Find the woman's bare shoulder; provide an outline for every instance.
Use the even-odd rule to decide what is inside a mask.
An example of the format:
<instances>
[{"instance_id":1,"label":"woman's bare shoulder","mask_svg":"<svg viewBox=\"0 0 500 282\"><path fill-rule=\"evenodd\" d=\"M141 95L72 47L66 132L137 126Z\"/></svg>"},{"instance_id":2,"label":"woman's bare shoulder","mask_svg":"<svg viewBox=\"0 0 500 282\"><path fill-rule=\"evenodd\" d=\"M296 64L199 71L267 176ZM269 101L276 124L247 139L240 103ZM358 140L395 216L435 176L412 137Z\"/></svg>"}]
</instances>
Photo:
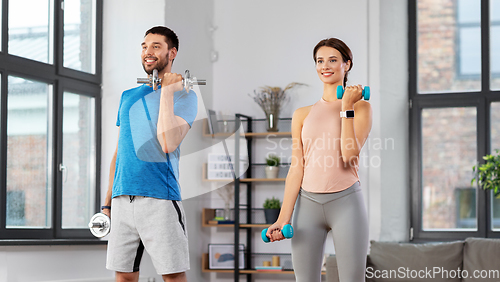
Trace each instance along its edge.
<instances>
[{"instance_id":1,"label":"woman's bare shoulder","mask_svg":"<svg viewBox=\"0 0 500 282\"><path fill-rule=\"evenodd\" d=\"M305 119L309 113L312 107L312 105L308 106L307 106L299 108L295 110L292 119L292 123L291 127L292 133L292 138L295 140L300 140L301 136L302 129L304 122Z\"/></svg>"},{"instance_id":2,"label":"woman's bare shoulder","mask_svg":"<svg viewBox=\"0 0 500 282\"><path fill-rule=\"evenodd\" d=\"M298 122L302 122L309 113L313 105L309 105L309 106L302 107L295 110L292 120Z\"/></svg>"}]
</instances>

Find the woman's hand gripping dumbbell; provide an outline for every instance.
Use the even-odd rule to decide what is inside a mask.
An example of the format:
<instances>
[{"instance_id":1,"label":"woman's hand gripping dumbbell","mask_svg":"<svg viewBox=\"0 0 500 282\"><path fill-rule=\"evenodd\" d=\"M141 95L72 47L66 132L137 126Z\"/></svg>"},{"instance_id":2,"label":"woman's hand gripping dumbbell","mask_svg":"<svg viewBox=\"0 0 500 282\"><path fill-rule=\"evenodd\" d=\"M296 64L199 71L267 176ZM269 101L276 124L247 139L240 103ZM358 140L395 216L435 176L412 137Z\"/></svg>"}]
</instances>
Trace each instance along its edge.
<instances>
[{"instance_id":1,"label":"woman's hand gripping dumbbell","mask_svg":"<svg viewBox=\"0 0 500 282\"><path fill-rule=\"evenodd\" d=\"M366 85L362 91L361 98L365 98L363 99L368 100L370 99L370 87ZM342 99L344 95L345 90L344 89L341 85L338 85L337 88L337 99Z\"/></svg>"},{"instance_id":2,"label":"woman's hand gripping dumbbell","mask_svg":"<svg viewBox=\"0 0 500 282\"><path fill-rule=\"evenodd\" d=\"M281 230L277 229L273 229L269 230L268 228L265 228L261 233L262 240L266 243L273 241L277 241L285 239L291 239L293 236L293 228L290 224L286 224ZM277 238L273 237L275 232L278 232Z\"/></svg>"}]
</instances>

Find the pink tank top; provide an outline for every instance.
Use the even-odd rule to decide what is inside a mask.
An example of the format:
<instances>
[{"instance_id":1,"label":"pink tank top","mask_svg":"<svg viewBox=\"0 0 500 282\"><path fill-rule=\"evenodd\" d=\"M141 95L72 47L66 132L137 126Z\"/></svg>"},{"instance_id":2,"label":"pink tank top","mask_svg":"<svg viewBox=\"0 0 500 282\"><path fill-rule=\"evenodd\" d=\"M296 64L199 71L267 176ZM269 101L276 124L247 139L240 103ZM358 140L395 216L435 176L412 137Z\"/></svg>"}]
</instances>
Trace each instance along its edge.
<instances>
[{"instance_id":1,"label":"pink tank top","mask_svg":"<svg viewBox=\"0 0 500 282\"><path fill-rule=\"evenodd\" d=\"M302 183L302 188L307 191L318 193L329 193L341 191L348 188L359 180L358 171L358 161L359 157L352 161L352 164L344 164L341 153L341 122L340 113L342 104L341 100L336 100L329 103L322 98L312 106L311 110L304 120L301 135L303 147L304 167L304 173Z\"/></svg>"}]
</instances>

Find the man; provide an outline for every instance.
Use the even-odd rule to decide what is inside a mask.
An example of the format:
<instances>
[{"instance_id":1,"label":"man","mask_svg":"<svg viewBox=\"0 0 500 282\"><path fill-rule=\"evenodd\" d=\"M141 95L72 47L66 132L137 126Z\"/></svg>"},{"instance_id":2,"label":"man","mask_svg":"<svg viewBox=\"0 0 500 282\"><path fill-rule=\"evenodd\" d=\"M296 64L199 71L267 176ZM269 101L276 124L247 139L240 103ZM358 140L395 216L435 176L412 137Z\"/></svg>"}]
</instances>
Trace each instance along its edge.
<instances>
[{"instance_id":1,"label":"man","mask_svg":"<svg viewBox=\"0 0 500 282\"><path fill-rule=\"evenodd\" d=\"M144 249L150 254L156 270L162 276L164 281L186 281L185 271L189 269L189 259L186 222L180 195L179 176L178 169L181 143L190 128L197 114L197 98L196 94L183 88L181 75L170 72L178 50L178 39L175 33L167 27L156 26L146 32L142 46L141 60L145 72L150 76L155 68L162 79L161 86L157 91L147 84L123 92L118 112L117 125L119 129L118 144L111 163L108 190L102 212L111 217L111 231L108 245L107 268L116 272L116 281L139 281L139 266Z\"/></svg>"}]
</instances>

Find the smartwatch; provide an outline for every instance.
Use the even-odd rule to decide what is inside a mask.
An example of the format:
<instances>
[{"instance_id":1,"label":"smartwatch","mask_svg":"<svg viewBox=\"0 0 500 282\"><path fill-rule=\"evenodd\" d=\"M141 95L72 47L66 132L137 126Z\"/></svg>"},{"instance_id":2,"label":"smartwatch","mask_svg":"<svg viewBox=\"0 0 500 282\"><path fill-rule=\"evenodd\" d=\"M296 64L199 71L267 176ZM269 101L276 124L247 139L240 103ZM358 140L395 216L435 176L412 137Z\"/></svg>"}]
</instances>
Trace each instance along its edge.
<instances>
[{"instance_id":1,"label":"smartwatch","mask_svg":"<svg viewBox=\"0 0 500 282\"><path fill-rule=\"evenodd\" d=\"M340 113L340 117L343 118L354 118L354 110L348 110L346 111L341 111Z\"/></svg>"}]
</instances>

